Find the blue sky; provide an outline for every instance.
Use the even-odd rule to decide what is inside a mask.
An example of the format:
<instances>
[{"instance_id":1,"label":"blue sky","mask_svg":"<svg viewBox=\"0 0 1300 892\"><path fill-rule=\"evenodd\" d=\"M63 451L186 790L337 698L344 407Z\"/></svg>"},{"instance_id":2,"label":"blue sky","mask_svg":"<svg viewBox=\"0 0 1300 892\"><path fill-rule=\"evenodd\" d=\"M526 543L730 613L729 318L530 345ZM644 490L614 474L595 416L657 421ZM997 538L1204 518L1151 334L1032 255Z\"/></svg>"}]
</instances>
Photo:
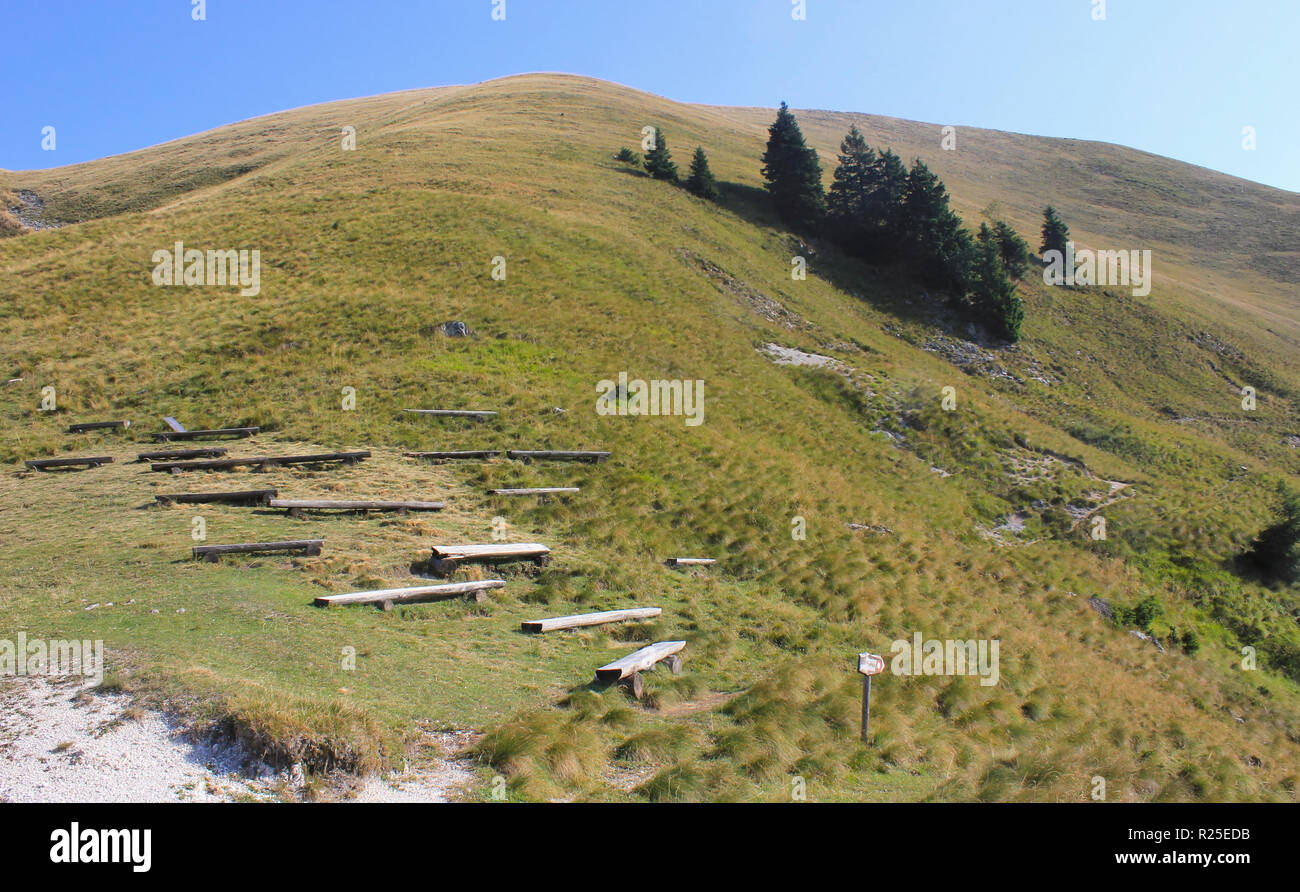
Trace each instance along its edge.
<instances>
[{"instance_id":1,"label":"blue sky","mask_svg":"<svg viewBox=\"0 0 1300 892\"><path fill-rule=\"evenodd\" d=\"M793 0L505 0L505 21L493 21L494 0L207 0L205 21L193 20L191 0L0 0L7 63L0 84L0 168L53 167L129 151L253 116L324 101L427 86L474 82L528 71L567 71L611 80L683 101L717 104L810 107L883 114L933 122L1120 143L1300 192L1300 0L1106 0L1106 20L1093 20L1093 0L806 0L806 21L792 18ZM42 151L42 127L55 126L55 150ZM1244 126L1256 130L1256 150L1242 149Z\"/></svg>"}]
</instances>

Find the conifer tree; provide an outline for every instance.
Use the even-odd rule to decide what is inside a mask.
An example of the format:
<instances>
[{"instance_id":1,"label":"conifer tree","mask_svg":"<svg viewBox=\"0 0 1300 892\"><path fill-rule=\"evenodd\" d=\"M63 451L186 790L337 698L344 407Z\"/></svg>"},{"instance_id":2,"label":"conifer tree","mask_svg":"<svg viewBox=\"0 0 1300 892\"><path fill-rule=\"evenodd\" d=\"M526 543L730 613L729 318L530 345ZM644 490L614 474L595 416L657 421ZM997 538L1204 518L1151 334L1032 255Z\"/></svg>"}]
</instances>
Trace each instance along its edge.
<instances>
[{"instance_id":1,"label":"conifer tree","mask_svg":"<svg viewBox=\"0 0 1300 892\"><path fill-rule=\"evenodd\" d=\"M807 146L794 116L783 101L776 119L769 129L769 138L764 155L762 173L767 181L766 187L773 198L778 213L789 223L799 226L812 226L820 224L825 211L825 195L821 177L821 167L815 150Z\"/></svg>"},{"instance_id":2,"label":"conifer tree","mask_svg":"<svg viewBox=\"0 0 1300 892\"><path fill-rule=\"evenodd\" d=\"M653 178L674 182L678 181L678 172L669 152L662 129L655 128L653 148L645 156L645 167Z\"/></svg>"},{"instance_id":3,"label":"conifer tree","mask_svg":"<svg viewBox=\"0 0 1300 892\"><path fill-rule=\"evenodd\" d=\"M690 174L686 184L687 189L696 195L707 200L716 201L719 196L715 178L709 166L707 156L701 146L696 148L691 164Z\"/></svg>"},{"instance_id":4,"label":"conifer tree","mask_svg":"<svg viewBox=\"0 0 1300 892\"><path fill-rule=\"evenodd\" d=\"M1029 260L1029 246L1008 223L999 220L995 224L992 231L999 245L1002 261L1007 274L1013 279L1023 279Z\"/></svg>"},{"instance_id":5,"label":"conifer tree","mask_svg":"<svg viewBox=\"0 0 1300 892\"><path fill-rule=\"evenodd\" d=\"M977 239L976 255L972 272L972 296L977 314L997 334L1012 342L1019 340L1024 315L1023 301L1016 292L1015 286L1008 278L1002 264L1000 246L995 234L986 224L982 224Z\"/></svg>"},{"instance_id":6,"label":"conifer tree","mask_svg":"<svg viewBox=\"0 0 1300 892\"><path fill-rule=\"evenodd\" d=\"M866 247L863 242L872 225L869 215L871 199L876 187L876 154L859 130L854 125L841 143L838 166L834 172L834 181L828 193L828 214L833 225L835 238L851 252L862 252Z\"/></svg>"},{"instance_id":7,"label":"conifer tree","mask_svg":"<svg viewBox=\"0 0 1300 892\"><path fill-rule=\"evenodd\" d=\"M1064 253L1069 236L1068 228L1058 215L1055 209L1050 205L1045 208L1042 232L1042 243L1040 247L1040 256L1044 256L1048 250L1056 250Z\"/></svg>"},{"instance_id":8,"label":"conifer tree","mask_svg":"<svg viewBox=\"0 0 1300 892\"><path fill-rule=\"evenodd\" d=\"M881 247L892 237L897 239L903 232L903 203L907 190L908 171L901 158L888 148L878 156L874 178L876 186L872 193L868 216L877 222L877 248Z\"/></svg>"}]
</instances>

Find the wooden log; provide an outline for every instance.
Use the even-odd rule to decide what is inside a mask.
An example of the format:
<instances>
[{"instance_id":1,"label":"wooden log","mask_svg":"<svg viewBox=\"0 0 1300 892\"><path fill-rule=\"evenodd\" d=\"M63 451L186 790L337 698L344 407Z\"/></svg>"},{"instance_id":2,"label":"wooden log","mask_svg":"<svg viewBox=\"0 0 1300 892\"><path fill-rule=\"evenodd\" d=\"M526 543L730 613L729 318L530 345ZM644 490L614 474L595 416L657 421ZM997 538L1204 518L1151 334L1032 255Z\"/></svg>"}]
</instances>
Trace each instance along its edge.
<instances>
[{"instance_id":1,"label":"wooden log","mask_svg":"<svg viewBox=\"0 0 1300 892\"><path fill-rule=\"evenodd\" d=\"M498 457L503 454L501 450L474 450L472 451L423 452L408 452L403 454L407 457L436 461L468 459L485 459Z\"/></svg>"},{"instance_id":2,"label":"wooden log","mask_svg":"<svg viewBox=\"0 0 1300 892\"><path fill-rule=\"evenodd\" d=\"M363 500L312 500L290 499L271 499L268 504L272 508L282 508L290 511L315 510L373 510L406 512L407 511L426 511L443 510L446 506L446 502L424 501L385 501Z\"/></svg>"},{"instance_id":3,"label":"wooden log","mask_svg":"<svg viewBox=\"0 0 1300 892\"><path fill-rule=\"evenodd\" d=\"M81 423L71 424L68 429L68 433L77 433L103 429L117 429L115 428L128 429L131 425L131 421L127 420L117 420L112 421Z\"/></svg>"},{"instance_id":4,"label":"wooden log","mask_svg":"<svg viewBox=\"0 0 1300 892\"><path fill-rule=\"evenodd\" d=\"M43 470L50 468L83 466L94 467L113 462L113 458L109 456L84 457L51 459L25 460L24 464L28 469Z\"/></svg>"},{"instance_id":5,"label":"wooden log","mask_svg":"<svg viewBox=\"0 0 1300 892\"><path fill-rule=\"evenodd\" d=\"M266 467L273 467L283 465L343 462L355 463L371 456L370 451L345 452L283 456L266 456L175 462L155 463L151 465L151 471L217 470L256 465Z\"/></svg>"},{"instance_id":6,"label":"wooden log","mask_svg":"<svg viewBox=\"0 0 1300 892\"><path fill-rule=\"evenodd\" d=\"M481 580L471 582L357 592L316 597L315 602L316 606L336 606L373 603L386 604L414 603L435 600L462 595L474 595L477 602L486 601L486 591L504 587L505 580Z\"/></svg>"},{"instance_id":7,"label":"wooden log","mask_svg":"<svg viewBox=\"0 0 1300 892\"><path fill-rule=\"evenodd\" d=\"M279 493L274 489L264 489L260 490L227 492L209 492L166 494L155 495L155 499L162 504L185 503L265 503L274 498Z\"/></svg>"},{"instance_id":8,"label":"wooden log","mask_svg":"<svg viewBox=\"0 0 1300 892\"><path fill-rule=\"evenodd\" d=\"M615 682L627 677L647 670L658 662L683 650L686 645L686 641L669 641L656 643L640 649L620 659L596 669L596 677L598 681L605 683Z\"/></svg>"},{"instance_id":9,"label":"wooden log","mask_svg":"<svg viewBox=\"0 0 1300 892\"><path fill-rule=\"evenodd\" d=\"M506 453L508 458L526 461L541 460L566 461L582 461L596 463L604 461L610 456L611 452L589 451L524 450L511 450Z\"/></svg>"},{"instance_id":10,"label":"wooden log","mask_svg":"<svg viewBox=\"0 0 1300 892\"><path fill-rule=\"evenodd\" d=\"M441 576L448 576L454 573L460 562L466 561L489 562L505 562L525 560L531 560L539 566L543 566L550 561L550 550L546 546L534 543L491 544L471 545L433 546L430 566L434 573Z\"/></svg>"},{"instance_id":11,"label":"wooden log","mask_svg":"<svg viewBox=\"0 0 1300 892\"><path fill-rule=\"evenodd\" d=\"M622 681L633 698L639 700L643 699L644 694L644 680L641 672L635 672Z\"/></svg>"},{"instance_id":12,"label":"wooden log","mask_svg":"<svg viewBox=\"0 0 1300 892\"><path fill-rule=\"evenodd\" d=\"M403 409L404 412L435 417L468 417L480 419L495 416L499 412L487 410L449 410L427 409Z\"/></svg>"},{"instance_id":13,"label":"wooden log","mask_svg":"<svg viewBox=\"0 0 1300 892\"><path fill-rule=\"evenodd\" d=\"M533 488L495 489L489 490L489 494L497 496L514 496L545 495L575 493L580 491L580 487L542 487L540 488Z\"/></svg>"},{"instance_id":14,"label":"wooden log","mask_svg":"<svg viewBox=\"0 0 1300 892\"><path fill-rule=\"evenodd\" d=\"M319 555L324 540L314 539L312 540L295 540L261 543L245 543L203 546L194 546L192 550L194 558L202 557L214 562L223 554L299 552L308 555Z\"/></svg>"},{"instance_id":15,"label":"wooden log","mask_svg":"<svg viewBox=\"0 0 1300 892\"><path fill-rule=\"evenodd\" d=\"M164 421L171 431L182 433L186 432L186 428L174 417L164 417Z\"/></svg>"},{"instance_id":16,"label":"wooden log","mask_svg":"<svg viewBox=\"0 0 1300 892\"><path fill-rule=\"evenodd\" d=\"M655 607L615 610L521 622L521 631L540 633L599 625L630 620L640 620L653 618L661 615L663 609Z\"/></svg>"},{"instance_id":17,"label":"wooden log","mask_svg":"<svg viewBox=\"0 0 1300 892\"><path fill-rule=\"evenodd\" d=\"M185 460L204 458L212 458L227 455L228 449L217 447L215 448L204 448L142 452L137 454L137 461L141 462L152 461Z\"/></svg>"},{"instance_id":18,"label":"wooden log","mask_svg":"<svg viewBox=\"0 0 1300 892\"><path fill-rule=\"evenodd\" d=\"M438 558L455 560L484 559L515 559L534 558L549 554L550 550L547 546L535 543L503 543L499 544L474 544L436 545L432 546L433 555Z\"/></svg>"},{"instance_id":19,"label":"wooden log","mask_svg":"<svg viewBox=\"0 0 1300 892\"><path fill-rule=\"evenodd\" d=\"M716 559L704 558L697 558L676 557L670 558L666 561L668 566L682 566L711 565L716 563Z\"/></svg>"},{"instance_id":20,"label":"wooden log","mask_svg":"<svg viewBox=\"0 0 1300 892\"><path fill-rule=\"evenodd\" d=\"M160 441L214 439L227 436L236 438L253 436L261 430L259 426L185 431L169 431L157 432L152 435L153 439Z\"/></svg>"}]
</instances>

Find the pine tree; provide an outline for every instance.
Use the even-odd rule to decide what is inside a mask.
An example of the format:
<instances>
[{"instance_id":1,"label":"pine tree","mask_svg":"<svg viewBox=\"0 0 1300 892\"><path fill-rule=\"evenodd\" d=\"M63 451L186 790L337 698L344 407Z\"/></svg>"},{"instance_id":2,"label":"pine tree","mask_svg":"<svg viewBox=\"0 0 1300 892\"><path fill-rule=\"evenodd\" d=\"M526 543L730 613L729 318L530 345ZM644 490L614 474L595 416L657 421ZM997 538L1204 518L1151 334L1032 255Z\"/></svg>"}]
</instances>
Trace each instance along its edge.
<instances>
[{"instance_id":1,"label":"pine tree","mask_svg":"<svg viewBox=\"0 0 1300 892\"><path fill-rule=\"evenodd\" d=\"M977 312L997 334L1012 342L1019 340L1024 315L1023 302L1016 292L1015 286L1008 278L1002 264L1000 246L994 233L986 224L982 224L978 235L974 266L972 270L972 298Z\"/></svg>"},{"instance_id":2,"label":"pine tree","mask_svg":"<svg viewBox=\"0 0 1300 892\"><path fill-rule=\"evenodd\" d=\"M948 197L944 183L918 158L908 175L902 201L899 234L919 250L927 253L936 245L940 220L949 212Z\"/></svg>"},{"instance_id":3,"label":"pine tree","mask_svg":"<svg viewBox=\"0 0 1300 892\"><path fill-rule=\"evenodd\" d=\"M820 223L825 211L825 196L821 176L821 170L816 151L807 146L794 116L783 101L776 119L769 129L769 138L764 156L762 172L767 182L766 187L772 196L778 212L787 222L799 226L813 226Z\"/></svg>"},{"instance_id":4,"label":"pine tree","mask_svg":"<svg viewBox=\"0 0 1300 892\"><path fill-rule=\"evenodd\" d=\"M707 200L716 201L719 196L715 178L709 166L707 156L701 146L696 148L691 164L690 174L686 184L687 189L696 195Z\"/></svg>"},{"instance_id":5,"label":"pine tree","mask_svg":"<svg viewBox=\"0 0 1300 892\"><path fill-rule=\"evenodd\" d=\"M1029 260L1029 246L1008 223L998 220L992 230L1000 249L1002 262L1008 275L1013 279L1023 279Z\"/></svg>"},{"instance_id":6,"label":"pine tree","mask_svg":"<svg viewBox=\"0 0 1300 892\"><path fill-rule=\"evenodd\" d=\"M903 218L903 204L907 189L908 171L901 158L891 150L887 149L878 156L874 178L876 186L871 195L868 216L876 222L876 249L886 247L889 239L900 237L904 229Z\"/></svg>"},{"instance_id":7,"label":"pine tree","mask_svg":"<svg viewBox=\"0 0 1300 892\"><path fill-rule=\"evenodd\" d=\"M828 214L833 225L835 238L851 252L858 253L865 249L864 241L872 226L868 215L872 196L877 186L876 177L877 155L854 125L841 143L838 165L834 173L834 181L828 193Z\"/></svg>"},{"instance_id":8,"label":"pine tree","mask_svg":"<svg viewBox=\"0 0 1300 892\"><path fill-rule=\"evenodd\" d=\"M672 160L662 130L656 128L654 135L654 147L645 155L645 167L653 178L675 182L679 179L676 165Z\"/></svg>"},{"instance_id":9,"label":"pine tree","mask_svg":"<svg viewBox=\"0 0 1300 892\"><path fill-rule=\"evenodd\" d=\"M1058 215L1054 208L1049 205L1044 212L1044 221L1042 229L1042 243L1040 249L1040 256L1044 256L1048 250L1057 250L1064 254L1069 236L1068 228Z\"/></svg>"}]
</instances>

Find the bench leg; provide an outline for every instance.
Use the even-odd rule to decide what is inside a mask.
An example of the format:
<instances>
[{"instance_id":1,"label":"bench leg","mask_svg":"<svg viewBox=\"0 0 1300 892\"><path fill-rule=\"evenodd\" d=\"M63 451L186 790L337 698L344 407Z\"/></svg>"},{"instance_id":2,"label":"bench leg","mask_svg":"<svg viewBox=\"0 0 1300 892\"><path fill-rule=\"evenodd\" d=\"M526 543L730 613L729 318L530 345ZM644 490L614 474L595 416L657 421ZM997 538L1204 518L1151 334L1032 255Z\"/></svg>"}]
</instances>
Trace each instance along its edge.
<instances>
[{"instance_id":1,"label":"bench leg","mask_svg":"<svg viewBox=\"0 0 1300 892\"><path fill-rule=\"evenodd\" d=\"M640 672L636 672L621 681L627 691L632 695L634 699L641 700L644 694L644 680Z\"/></svg>"},{"instance_id":2,"label":"bench leg","mask_svg":"<svg viewBox=\"0 0 1300 892\"><path fill-rule=\"evenodd\" d=\"M435 575L443 577L448 577L454 574L457 568L457 564L456 560L435 558L430 561L430 569Z\"/></svg>"},{"instance_id":3,"label":"bench leg","mask_svg":"<svg viewBox=\"0 0 1300 892\"><path fill-rule=\"evenodd\" d=\"M683 662L680 654L672 654L662 661L667 667L673 675L681 675Z\"/></svg>"}]
</instances>

